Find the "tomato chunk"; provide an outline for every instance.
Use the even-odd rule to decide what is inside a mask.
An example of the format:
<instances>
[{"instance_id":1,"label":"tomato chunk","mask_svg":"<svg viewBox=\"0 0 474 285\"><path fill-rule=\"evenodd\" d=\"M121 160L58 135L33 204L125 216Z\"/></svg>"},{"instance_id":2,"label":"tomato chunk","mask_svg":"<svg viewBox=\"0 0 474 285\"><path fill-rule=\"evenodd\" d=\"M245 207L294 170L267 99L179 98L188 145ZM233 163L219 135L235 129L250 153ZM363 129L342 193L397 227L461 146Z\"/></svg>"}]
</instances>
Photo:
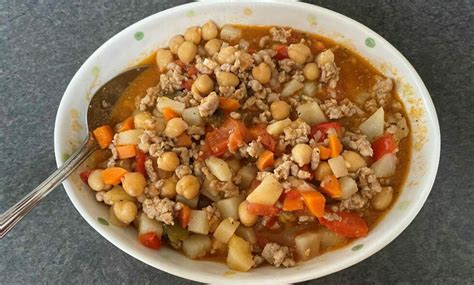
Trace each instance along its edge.
<instances>
[{"instance_id":1,"label":"tomato chunk","mask_svg":"<svg viewBox=\"0 0 474 285\"><path fill-rule=\"evenodd\" d=\"M288 51L288 46L286 45L280 45L274 50L278 53L275 55L275 59L280 60L284 59L289 58Z\"/></svg>"},{"instance_id":2,"label":"tomato chunk","mask_svg":"<svg viewBox=\"0 0 474 285\"><path fill-rule=\"evenodd\" d=\"M248 132L251 139L256 140L260 137L260 143L267 149L273 152L275 152L277 147L277 139L271 135L266 131L266 125L264 124L259 124L254 126L253 126L248 129Z\"/></svg>"},{"instance_id":3,"label":"tomato chunk","mask_svg":"<svg viewBox=\"0 0 474 285\"><path fill-rule=\"evenodd\" d=\"M393 135L387 133L377 139L372 143L372 147L374 154L374 159L376 160L380 159L383 155L396 152L398 148L398 146L393 136Z\"/></svg>"},{"instance_id":4,"label":"tomato chunk","mask_svg":"<svg viewBox=\"0 0 474 285\"><path fill-rule=\"evenodd\" d=\"M138 236L139 242L143 245L149 248L157 250L159 249L161 245L161 241L157 234L153 232L148 233L142 234Z\"/></svg>"},{"instance_id":5,"label":"tomato chunk","mask_svg":"<svg viewBox=\"0 0 474 285\"><path fill-rule=\"evenodd\" d=\"M319 222L330 230L336 233L350 238L354 238L366 236L368 232L368 228L367 224L364 219L355 213L343 211L335 213L341 217L340 221L336 220L330 221L323 217L319 218Z\"/></svg>"},{"instance_id":6,"label":"tomato chunk","mask_svg":"<svg viewBox=\"0 0 474 285\"><path fill-rule=\"evenodd\" d=\"M242 146L247 136L247 131L243 123L240 121L229 118L223 123L222 126L207 133L205 140L206 144L203 150L203 152L207 151L208 152L206 157L211 155L219 157L225 154L229 150L233 152L237 150L241 146Z\"/></svg>"},{"instance_id":7,"label":"tomato chunk","mask_svg":"<svg viewBox=\"0 0 474 285\"><path fill-rule=\"evenodd\" d=\"M313 126L311 129L311 133L310 134L311 138L314 138L317 133L321 131L321 136L319 140L321 143L326 138L328 133L331 128L335 130L338 135L338 136L342 135L342 126L340 123L336 122L325 122Z\"/></svg>"},{"instance_id":8,"label":"tomato chunk","mask_svg":"<svg viewBox=\"0 0 474 285\"><path fill-rule=\"evenodd\" d=\"M255 203L249 203L247 207L247 209L251 214L263 216L275 216L279 213L279 209L273 206L264 205Z\"/></svg>"},{"instance_id":9,"label":"tomato chunk","mask_svg":"<svg viewBox=\"0 0 474 285\"><path fill-rule=\"evenodd\" d=\"M87 184L88 182L88 178L90 174L93 171L91 170L87 170L85 171L80 173L79 175L82 181Z\"/></svg>"},{"instance_id":10,"label":"tomato chunk","mask_svg":"<svg viewBox=\"0 0 474 285\"><path fill-rule=\"evenodd\" d=\"M137 149L137 151L135 159L135 171L140 173L147 177L147 174L145 168L145 162L146 158L145 154L141 150Z\"/></svg>"}]
</instances>

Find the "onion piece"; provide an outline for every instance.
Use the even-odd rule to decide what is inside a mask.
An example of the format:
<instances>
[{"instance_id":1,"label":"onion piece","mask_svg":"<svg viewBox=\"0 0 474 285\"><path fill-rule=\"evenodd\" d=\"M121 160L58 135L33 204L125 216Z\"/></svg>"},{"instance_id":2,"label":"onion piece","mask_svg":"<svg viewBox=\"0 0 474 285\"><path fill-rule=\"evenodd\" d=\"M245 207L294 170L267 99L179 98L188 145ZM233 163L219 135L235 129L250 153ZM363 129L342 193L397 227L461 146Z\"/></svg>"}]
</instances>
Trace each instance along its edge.
<instances>
[{"instance_id":1,"label":"onion piece","mask_svg":"<svg viewBox=\"0 0 474 285\"><path fill-rule=\"evenodd\" d=\"M382 135L383 135L384 127L384 111L383 107L381 107L366 120L361 124L359 125L359 129L360 129L362 133L368 137L369 141L373 141L376 138Z\"/></svg>"},{"instance_id":2,"label":"onion piece","mask_svg":"<svg viewBox=\"0 0 474 285\"><path fill-rule=\"evenodd\" d=\"M347 239L343 236L333 232L324 227L320 228L317 232L320 236L320 242L321 250L324 250L338 246L346 242Z\"/></svg>"},{"instance_id":3,"label":"onion piece","mask_svg":"<svg viewBox=\"0 0 474 285\"><path fill-rule=\"evenodd\" d=\"M195 234L196 235L192 235L183 241L183 243L182 248L185 255L190 258L195 259L201 258L203 257L210 251L211 247L211 241L209 237L210 236L205 235Z\"/></svg>"},{"instance_id":4,"label":"onion piece","mask_svg":"<svg viewBox=\"0 0 474 285\"><path fill-rule=\"evenodd\" d=\"M316 102L309 102L298 106L297 108L297 112L299 117L300 118L311 126L324 122L328 121L327 120L325 116L318 103Z\"/></svg>"},{"instance_id":5,"label":"onion piece","mask_svg":"<svg viewBox=\"0 0 474 285\"><path fill-rule=\"evenodd\" d=\"M300 90L304 87L304 84L294 79L286 83L282 91L281 92L281 96L283 97L287 97L292 95L296 92Z\"/></svg>"},{"instance_id":6,"label":"onion piece","mask_svg":"<svg viewBox=\"0 0 474 285\"><path fill-rule=\"evenodd\" d=\"M192 199L187 199L184 197L180 195L177 195L176 197L176 201L179 202L183 203L187 205L192 208L196 208L198 203L199 197L199 195L198 195Z\"/></svg>"},{"instance_id":7,"label":"onion piece","mask_svg":"<svg viewBox=\"0 0 474 285\"><path fill-rule=\"evenodd\" d=\"M118 133L117 138L115 142L116 145L124 145L139 144L140 142L140 138L143 134L145 132L141 129L133 129L131 130L124 131Z\"/></svg>"},{"instance_id":8,"label":"onion piece","mask_svg":"<svg viewBox=\"0 0 474 285\"><path fill-rule=\"evenodd\" d=\"M248 227L241 224L237 229L235 233L237 236L241 237L247 241L252 244L256 244L257 240L255 232L253 228L252 227Z\"/></svg>"},{"instance_id":9,"label":"onion piece","mask_svg":"<svg viewBox=\"0 0 474 285\"><path fill-rule=\"evenodd\" d=\"M239 169L238 174L241 178L241 182L239 186L245 189L249 187L252 181L256 176L258 171L256 167L252 165L245 165Z\"/></svg>"},{"instance_id":10,"label":"onion piece","mask_svg":"<svg viewBox=\"0 0 474 285\"><path fill-rule=\"evenodd\" d=\"M396 170L397 159L396 154L392 153L388 153L383 156L378 160L371 165L371 168L376 176L376 177L383 178L392 176L395 174Z\"/></svg>"}]
</instances>

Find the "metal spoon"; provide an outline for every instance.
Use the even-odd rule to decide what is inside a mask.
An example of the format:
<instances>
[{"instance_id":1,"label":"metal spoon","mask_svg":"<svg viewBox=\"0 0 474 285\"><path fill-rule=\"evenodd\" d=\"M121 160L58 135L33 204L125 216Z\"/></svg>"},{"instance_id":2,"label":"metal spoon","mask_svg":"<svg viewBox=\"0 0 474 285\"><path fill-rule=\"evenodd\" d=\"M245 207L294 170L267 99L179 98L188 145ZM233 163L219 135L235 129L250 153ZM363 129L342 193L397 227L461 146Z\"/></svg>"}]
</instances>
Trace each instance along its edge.
<instances>
[{"instance_id":1,"label":"metal spoon","mask_svg":"<svg viewBox=\"0 0 474 285\"><path fill-rule=\"evenodd\" d=\"M110 114L115 104L129 84L140 74L150 66L142 66L127 71L116 76L101 87L94 95L88 107L87 118L88 133L86 138L79 148L65 163L38 186L17 203L0 216L0 240L48 194L61 183L96 150L99 148L94 138L90 134L89 130L93 130L102 125L110 123Z\"/></svg>"}]
</instances>

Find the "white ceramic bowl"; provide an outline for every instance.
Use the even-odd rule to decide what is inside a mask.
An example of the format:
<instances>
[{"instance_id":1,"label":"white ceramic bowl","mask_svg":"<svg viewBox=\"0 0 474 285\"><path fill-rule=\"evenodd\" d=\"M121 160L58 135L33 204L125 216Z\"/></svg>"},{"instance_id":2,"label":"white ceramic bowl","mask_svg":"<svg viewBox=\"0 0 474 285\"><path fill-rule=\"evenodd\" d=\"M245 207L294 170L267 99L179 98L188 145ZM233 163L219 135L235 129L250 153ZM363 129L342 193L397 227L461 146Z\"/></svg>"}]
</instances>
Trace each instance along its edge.
<instances>
[{"instance_id":1,"label":"white ceramic bowl","mask_svg":"<svg viewBox=\"0 0 474 285\"><path fill-rule=\"evenodd\" d=\"M110 39L91 55L74 76L67 88L60 104L55 125L55 153L58 167L85 137L85 124L86 108L91 95L104 83L117 74L132 66L159 47L165 46L171 36L182 33L189 26L202 24L210 18L219 24L236 23L255 25L282 25L330 37L361 54L387 76L395 79L398 93L406 106L412 128L413 144L414 149L408 179L401 195L384 219L364 238L359 239L349 246L328 253L292 268L285 269L269 267L258 268L247 273L237 273L229 270L226 265L207 261L193 261L170 249L164 248L159 251L150 250L138 244L135 230L118 228L108 225L106 207L96 202L93 193L74 175L64 182L64 187L73 204L88 223L104 237L116 246L130 255L156 268L181 277L207 283L231 283L240 284L249 282L263 284L288 283L317 278L341 270L365 259L385 246L394 239L409 225L423 205L430 191L436 175L440 152L440 135L437 116L427 89L410 63L391 45L379 35L359 23L344 16L326 9L304 3L260 3L234 2L230 3L194 3L176 7L151 16L132 25Z\"/></svg>"}]
</instances>

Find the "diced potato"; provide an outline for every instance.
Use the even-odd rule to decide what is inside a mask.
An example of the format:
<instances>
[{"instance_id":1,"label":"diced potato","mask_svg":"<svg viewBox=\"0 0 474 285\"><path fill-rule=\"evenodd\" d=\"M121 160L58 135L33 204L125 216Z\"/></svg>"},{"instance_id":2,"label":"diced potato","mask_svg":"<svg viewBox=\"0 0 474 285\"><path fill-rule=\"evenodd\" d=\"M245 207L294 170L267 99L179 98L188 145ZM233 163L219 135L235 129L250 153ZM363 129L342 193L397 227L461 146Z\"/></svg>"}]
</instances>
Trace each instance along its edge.
<instances>
[{"instance_id":1,"label":"diced potato","mask_svg":"<svg viewBox=\"0 0 474 285\"><path fill-rule=\"evenodd\" d=\"M214 237L220 241L226 244L233 235L240 224L239 222L234 220L231 218L227 218L223 220L222 220L218 227L217 228L214 233Z\"/></svg>"},{"instance_id":2,"label":"diced potato","mask_svg":"<svg viewBox=\"0 0 474 285\"><path fill-rule=\"evenodd\" d=\"M321 250L325 250L342 244L346 242L346 238L343 236L335 233L331 231L324 227L320 228L317 232L320 236L320 248Z\"/></svg>"},{"instance_id":3,"label":"diced potato","mask_svg":"<svg viewBox=\"0 0 474 285\"><path fill-rule=\"evenodd\" d=\"M240 39L242 31L238 28L233 26L234 25L227 24L223 26L220 32L220 38L225 41L236 41L236 40Z\"/></svg>"},{"instance_id":4,"label":"diced potato","mask_svg":"<svg viewBox=\"0 0 474 285\"><path fill-rule=\"evenodd\" d=\"M117 138L115 142L116 145L124 145L139 144L140 142L140 138L143 134L144 131L141 129L131 129L133 130L129 130L118 133Z\"/></svg>"},{"instance_id":5,"label":"diced potato","mask_svg":"<svg viewBox=\"0 0 474 285\"><path fill-rule=\"evenodd\" d=\"M297 109L298 116L308 124L311 126L324 122L328 121L327 120L325 116L318 103L316 102L309 102L298 106Z\"/></svg>"},{"instance_id":6,"label":"diced potato","mask_svg":"<svg viewBox=\"0 0 474 285\"><path fill-rule=\"evenodd\" d=\"M275 122L267 126L267 132L271 135L278 136L283 132L285 128L291 125L292 121L288 118L286 118L286 119L278 121Z\"/></svg>"},{"instance_id":7,"label":"diced potato","mask_svg":"<svg viewBox=\"0 0 474 285\"><path fill-rule=\"evenodd\" d=\"M238 208L241 202L242 202L242 198L238 196L234 197L233 197L221 200L216 203L216 205L220 212L222 218L231 218L235 220L239 220Z\"/></svg>"},{"instance_id":8,"label":"diced potato","mask_svg":"<svg viewBox=\"0 0 474 285\"><path fill-rule=\"evenodd\" d=\"M388 153L383 156L378 160L371 165L371 168L376 176L379 178L389 177L394 175L396 171L397 158L395 154L393 153Z\"/></svg>"},{"instance_id":9,"label":"diced potato","mask_svg":"<svg viewBox=\"0 0 474 285\"><path fill-rule=\"evenodd\" d=\"M207 235L209 231L209 223L208 221L206 212L201 210L191 210L190 219L188 226L188 231L200 234Z\"/></svg>"},{"instance_id":10,"label":"diced potato","mask_svg":"<svg viewBox=\"0 0 474 285\"><path fill-rule=\"evenodd\" d=\"M292 80L286 83L282 91L281 92L281 96L283 97L287 97L292 95L296 92L300 90L304 87L304 84L300 82L295 79Z\"/></svg>"},{"instance_id":11,"label":"diced potato","mask_svg":"<svg viewBox=\"0 0 474 285\"><path fill-rule=\"evenodd\" d=\"M231 181L232 177L232 173L227 163L223 160L219 158L212 156L205 160L205 164L209 169L212 174L219 180L225 182Z\"/></svg>"},{"instance_id":12,"label":"diced potato","mask_svg":"<svg viewBox=\"0 0 474 285\"><path fill-rule=\"evenodd\" d=\"M333 173L330 166L329 166L328 162L324 161L321 161L315 171L315 180L320 181L324 180L324 178L328 175L334 174Z\"/></svg>"},{"instance_id":13,"label":"diced potato","mask_svg":"<svg viewBox=\"0 0 474 285\"><path fill-rule=\"evenodd\" d=\"M237 159L233 159L231 160L227 160L226 162L229 167L233 173L237 173L241 166L240 163L241 162Z\"/></svg>"},{"instance_id":14,"label":"diced potato","mask_svg":"<svg viewBox=\"0 0 474 285\"><path fill-rule=\"evenodd\" d=\"M160 237L161 237L163 233L163 227L162 223L154 219L150 219L145 213L141 213L139 216L138 223L138 235L144 234L152 232L157 234L159 238Z\"/></svg>"},{"instance_id":15,"label":"diced potato","mask_svg":"<svg viewBox=\"0 0 474 285\"><path fill-rule=\"evenodd\" d=\"M229 267L231 269L244 272L248 271L254 264L253 258L251 252L251 248L249 243L240 237L233 235L229 242L229 249L227 259L227 264Z\"/></svg>"},{"instance_id":16,"label":"diced potato","mask_svg":"<svg viewBox=\"0 0 474 285\"><path fill-rule=\"evenodd\" d=\"M104 195L103 199L105 204L109 205L113 205L115 202L122 201L130 201L134 202L135 198L126 193L124 189L119 185L116 185Z\"/></svg>"},{"instance_id":17,"label":"diced potato","mask_svg":"<svg viewBox=\"0 0 474 285\"><path fill-rule=\"evenodd\" d=\"M173 110L174 112L178 114L182 114L185 108L185 104L181 102L173 100L169 98L164 96L160 96L157 100L157 106L158 110L162 113L165 108L169 108Z\"/></svg>"},{"instance_id":18,"label":"diced potato","mask_svg":"<svg viewBox=\"0 0 474 285\"><path fill-rule=\"evenodd\" d=\"M239 169L238 174L241 178L241 182L239 186L243 189L244 189L248 188L253 180L256 176L257 172L258 171L256 167L252 165L245 165Z\"/></svg>"},{"instance_id":19,"label":"diced potato","mask_svg":"<svg viewBox=\"0 0 474 285\"><path fill-rule=\"evenodd\" d=\"M353 151L345 151L341 154L346 162L347 162L349 166L347 168L349 172L356 172L359 168L364 167L367 165L365 160L362 157L362 156L357 153Z\"/></svg>"},{"instance_id":20,"label":"diced potato","mask_svg":"<svg viewBox=\"0 0 474 285\"><path fill-rule=\"evenodd\" d=\"M256 244L257 240L255 232L253 228L242 225L240 225L237 229L235 233L237 236L241 237L247 241L251 244Z\"/></svg>"},{"instance_id":21,"label":"diced potato","mask_svg":"<svg viewBox=\"0 0 474 285\"><path fill-rule=\"evenodd\" d=\"M250 203L255 203L269 206L274 205L280 196L283 190L282 185L275 179L273 175L267 175L263 180L254 190L254 191L249 194L246 199Z\"/></svg>"},{"instance_id":22,"label":"diced potato","mask_svg":"<svg viewBox=\"0 0 474 285\"><path fill-rule=\"evenodd\" d=\"M361 124L359 125L359 129L360 129L362 133L366 135L369 141L372 141L376 138L382 135L383 135L384 127L384 111L383 107L381 107L365 121Z\"/></svg>"},{"instance_id":23,"label":"diced potato","mask_svg":"<svg viewBox=\"0 0 474 285\"><path fill-rule=\"evenodd\" d=\"M189 125L193 126L200 125L203 123L203 120L199 113L198 107L192 107L190 108L184 109L182 116L183 120Z\"/></svg>"},{"instance_id":24,"label":"diced potato","mask_svg":"<svg viewBox=\"0 0 474 285\"><path fill-rule=\"evenodd\" d=\"M339 156L332 158L328 160L328 163L333 173L336 177L337 178L341 177L346 176L348 175L348 171L346 167L344 158L340 155Z\"/></svg>"},{"instance_id":25,"label":"diced potato","mask_svg":"<svg viewBox=\"0 0 474 285\"><path fill-rule=\"evenodd\" d=\"M210 237L206 235L195 234L188 237L188 238L183 241L182 248L185 255L190 258L194 259L198 259L203 257L210 251L211 247L211 242Z\"/></svg>"},{"instance_id":26,"label":"diced potato","mask_svg":"<svg viewBox=\"0 0 474 285\"><path fill-rule=\"evenodd\" d=\"M297 255L300 260L304 261L312 258L319 255L320 245L320 239L321 239L319 234L315 232L305 232L295 237L295 246Z\"/></svg>"},{"instance_id":27,"label":"diced potato","mask_svg":"<svg viewBox=\"0 0 474 285\"><path fill-rule=\"evenodd\" d=\"M358 187L356 181L352 178L348 176L347 176L340 178L339 181L341 192L341 199L347 199L351 196L358 191Z\"/></svg>"},{"instance_id":28,"label":"diced potato","mask_svg":"<svg viewBox=\"0 0 474 285\"><path fill-rule=\"evenodd\" d=\"M227 250L227 244L224 243L215 238L212 238L211 241L211 252L214 254L224 254Z\"/></svg>"},{"instance_id":29,"label":"diced potato","mask_svg":"<svg viewBox=\"0 0 474 285\"><path fill-rule=\"evenodd\" d=\"M381 211L387 209L390 205L393 199L393 191L392 187L383 187L381 192L377 193L372 199L371 203L373 208L379 211Z\"/></svg>"},{"instance_id":30,"label":"diced potato","mask_svg":"<svg viewBox=\"0 0 474 285\"><path fill-rule=\"evenodd\" d=\"M317 91L318 91L318 84L316 81L312 81L310 82L305 82L304 85L303 90L303 94L311 97L315 96Z\"/></svg>"}]
</instances>

